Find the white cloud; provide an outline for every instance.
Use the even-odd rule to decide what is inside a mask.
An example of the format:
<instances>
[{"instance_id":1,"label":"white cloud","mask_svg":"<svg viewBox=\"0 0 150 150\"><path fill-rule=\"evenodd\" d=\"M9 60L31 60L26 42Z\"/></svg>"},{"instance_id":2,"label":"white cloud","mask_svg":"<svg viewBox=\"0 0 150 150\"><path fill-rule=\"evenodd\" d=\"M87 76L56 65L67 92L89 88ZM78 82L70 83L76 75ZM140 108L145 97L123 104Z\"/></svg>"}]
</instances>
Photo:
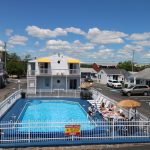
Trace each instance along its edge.
<instances>
[{"instance_id":1,"label":"white cloud","mask_svg":"<svg viewBox=\"0 0 150 150\"><path fill-rule=\"evenodd\" d=\"M0 40L0 51L4 51L4 42Z\"/></svg>"},{"instance_id":2,"label":"white cloud","mask_svg":"<svg viewBox=\"0 0 150 150\"><path fill-rule=\"evenodd\" d=\"M11 36L13 32L13 30L11 29L7 29L6 28L5 33L7 36Z\"/></svg>"},{"instance_id":3,"label":"white cloud","mask_svg":"<svg viewBox=\"0 0 150 150\"><path fill-rule=\"evenodd\" d=\"M90 40L90 42L97 44L112 44L114 43L119 44L124 42L122 38L127 36L128 35L122 32L112 31L102 30L104 31L97 29L99 28L91 28L93 29L89 29L89 30L86 37L87 37L88 40Z\"/></svg>"},{"instance_id":4,"label":"white cloud","mask_svg":"<svg viewBox=\"0 0 150 150\"><path fill-rule=\"evenodd\" d=\"M63 29L64 28L56 28L53 30L40 28L36 26L27 26L26 30L28 34L29 35L35 37L37 37L41 39L55 37L61 36L65 36L69 33L72 33L80 35L85 35L85 32L83 31L79 28L71 27Z\"/></svg>"},{"instance_id":5,"label":"white cloud","mask_svg":"<svg viewBox=\"0 0 150 150\"><path fill-rule=\"evenodd\" d=\"M149 51L143 55L143 58L147 58L150 59L150 51Z\"/></svg>"},{"instance_id":6,"label":"white cloud","mask_svg":"<svg viewBox=\"0 0 150 150\"><path fill-rule=\"evenodd\" d=\"M99 56L104 58L102 59L105 59L109 57L113 57L114 55L113 50L111 49L102 49L104 50L99 50L97 54Z\"/></svg>"},{"instance_id":7,"label":"white cloud","mask_svg":"<svg viewBox=\"0 0 150 150\"><path fill-rule=\"evenodd\" d=\"M71 49L70 44L68 41L56 40L50 40L48 41L47 41L46 45L46 49L57 50L66 50L64 49L68 50L66 49Z\"/></svg>"},{"instance_id":8,"label":"white cloud","mask_svg":"<svg viewBox=\"0 0 150 150\"><path fill-rule=\"evenodd\" d=\"M131 59L132 57L132 51L128 49L121 49L117 51L115 57L121 59L125 60L126 59Z\"/></svg>"},{"instance_id":9,"label":"white cloud","mask_svg":"<svg viewBox=\"0 0 150 150\"><path fill-rule=\"evenodd\" d=\"M91 50L94 49L94 45L90 43L82 43L78 40L76 40L72 43L67 42L69 41L55 40L48 40L46 43L46 47L40 50L40 51L55 50L61 50L61 51L63 50L65 52L74 52L79 53L87 50Z\"/></svg>"},{"instance_id":10,"label":"white cloud","mask_svg":"<svg viewBox=\"0 0 150 150\"><path fill-rule=\"evenodd\" d=\"M84 34L86 33L79 28L72 27L64 29L68 32L81 35L86 35Z\"/></svg>"},{"instance_id":11,"label":"white cloud","mask_svg":"<svg viewBox=\"0 0 150 150\"><path fill-rule=\"evenodd\" d=\"M8 44L12 46L15 45L25 45L28 39L27 37L18 35L14 35L16 36L11 36L8 42Z\"/></svg>"},{"instance_id":12,"label":"white cloud","mask_svg":"<svg viewBox=\"0 0 150 150\"><path fill-rule=\"evenodd\" d=\"M40 42L39 44L39 41L36 41L34 44L34 46L37 46L35 47L39 46Z\"/></svg>"},{"instance_id":13,"label":"white cloud","mask_svg":"<svg viewBox=\"0 0 150 150\"><path fill-rule=\"evenodd\" d=\"M132 45L129 44L125 45L123 49L127 49L128 50L133 51L133 50L137 52L140 52L144 50L143 47L144 46L136 45Z\"/></svg>"},{"instance_id":14,"label":"white cloud","mask_svg":"<svg viewBox=\"0 0 150 150\"><path fill-rule=\"evenodd\" d=\"M36 26L28 26L26 29L26 30L28 34L29 35L35 37L37 37L41 39L53 37L62 36L67 35L67 32L61 28L57 28L53 31L49 29L43 29Z\"/></svg>"},{"instance_id":15,"label":"white cloud","mask_svg":"<svg viewBox=\"0 0 150 150\"><path fill-rule=\"evenodd\" d=\"M4 46L4 42L0 40L0 46Z\"/></svg>"},{"instance_id":16,"label":"white cloud","mask_svg":"<svg viewBox=\"0 0 150 150\"><path fill-rule=\"evenodd\" d=\"M81 51L88 50L94 49L94 45L90 43L82 43L78 40L75 40L71 45L71 49L75 50L78 51L76 50L83 52Z\"/></svg>"},{"instance_id":17,"label":"white cloud","mask_svg":"<svg viewBox=\"0 0 150 150\"><path fill-rule=\"evenodd\" d=\"M139 41L133 42L136 44L144 47L149 46L150 46L150 40L142 40L144 41Z\"/></svg>"},{"instance_id":18,"label":"white cloud","mask_svg":"<svg viewBox=\"0 0 150 150\"><path fill-rule=\"evenodd\" d=\"M143 33L135 33L130 35L129 38L131 40L145 40L150 39L150 32L147 32Z\"/></svg>"}]
</instances>

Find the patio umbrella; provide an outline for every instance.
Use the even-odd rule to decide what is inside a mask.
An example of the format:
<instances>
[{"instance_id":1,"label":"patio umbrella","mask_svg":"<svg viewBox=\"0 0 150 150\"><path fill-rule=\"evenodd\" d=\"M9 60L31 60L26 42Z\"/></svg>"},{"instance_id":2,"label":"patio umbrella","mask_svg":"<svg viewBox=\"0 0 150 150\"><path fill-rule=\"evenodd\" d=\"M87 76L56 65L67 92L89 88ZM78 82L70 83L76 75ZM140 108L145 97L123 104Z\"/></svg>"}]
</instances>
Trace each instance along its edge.
<instances>
[{"instance_id":1,"label":"patio umbrella","mask_svg":"<svg viewBox=\"0 0 150 150\"><path fill-rule=\"evenodd\" d=\"M141 106L141 103L135 100L125 99L127 100L121 100L120 103L119 101L117 105L120 107L122 107L128 109L128 112L130 108L131 108L135 109L135 118L136 120L136 108ZM128 118L129 116L129 111L128 113Z\"/></svg>"},{"instance_id":2,"label":"patio umbrella","mask_svg":"<svg viewBox=\"0 0 150 150\"><path fill-rule=\"evenodd\" d=\"M83 82L82 84L81 82L80 88L88 88L92 87L92 84L88 82Z\"/></svg>"}]
</instances>

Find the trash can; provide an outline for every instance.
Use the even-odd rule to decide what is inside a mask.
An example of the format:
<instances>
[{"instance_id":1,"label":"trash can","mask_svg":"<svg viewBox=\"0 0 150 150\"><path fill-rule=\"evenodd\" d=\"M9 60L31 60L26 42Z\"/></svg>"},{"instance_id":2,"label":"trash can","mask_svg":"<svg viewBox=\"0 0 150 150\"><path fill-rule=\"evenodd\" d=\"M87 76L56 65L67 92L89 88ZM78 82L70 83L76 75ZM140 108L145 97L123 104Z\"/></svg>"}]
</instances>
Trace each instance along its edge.
<instances>
[{"instance_id":1,"label":"trash can","mask_svg":"<svg viewBox=\"0 0 150 150\"><path fill-rule=\"evenodd\" d=\"M21 92L21 98L24 99L26 98L26 93L25 92Z\"/></svg>"}]
</instances>

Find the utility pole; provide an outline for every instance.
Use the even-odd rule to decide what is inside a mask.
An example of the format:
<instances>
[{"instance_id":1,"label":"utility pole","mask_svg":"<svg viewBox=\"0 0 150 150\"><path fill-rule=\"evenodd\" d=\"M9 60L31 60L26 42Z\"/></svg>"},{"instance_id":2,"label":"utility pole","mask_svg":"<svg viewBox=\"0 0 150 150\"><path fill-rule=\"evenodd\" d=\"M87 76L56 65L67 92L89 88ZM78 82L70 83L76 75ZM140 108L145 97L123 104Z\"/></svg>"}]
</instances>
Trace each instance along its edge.
<instances>
[{"instance_id":1,"label":"utility pole","mask_svg":"<svg viewBox=\"0 0 150 150\"><path fill-rule=\"evenodd\" d=\"M5 68L5 72L6 70L6 54L7 56L6 52L7 44L8 43L4 42L4 51L5 53L4 58Z\"/></svg>"},{"instance_id":2,"label":"utility pole","mask_svg":"<svg viewBox=\"0 0 150 150\"><path fill-rule=\"evenodd\" d=\"M132 73L134 70L134 51L133 49L132 58Z\"/></svg>"}]
</instances>

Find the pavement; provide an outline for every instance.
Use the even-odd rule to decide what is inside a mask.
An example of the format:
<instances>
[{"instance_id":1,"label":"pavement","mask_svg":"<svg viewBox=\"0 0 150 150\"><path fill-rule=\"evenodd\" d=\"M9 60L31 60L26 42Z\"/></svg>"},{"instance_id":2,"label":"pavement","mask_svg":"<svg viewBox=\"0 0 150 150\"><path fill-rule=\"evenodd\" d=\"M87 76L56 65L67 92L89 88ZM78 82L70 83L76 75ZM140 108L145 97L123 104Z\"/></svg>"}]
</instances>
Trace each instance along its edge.
<instances>
[{"instance_id":1,"label":"pavement","mask_svg":"<svg viewBox=\"0 0 150 150\"><path fill-rule=\"evenodd\" d=\"M114 89L110 87L107 87L107 85L103 85L99 83L94 83L94 88L96 89L106 96L112 99L113 99L118 102L121 100L126 99L131 99L139 101L141 103L141 107L137 108L138 111L141 112L141 113L149 118L150 118L150 96L129 96L131 97L126 96L122 96L120 92L121 89Z\"/></svg>"},{"instance_id":2,"label":"pavement","mask_svg":"<svg viewBox=\"0 0 150 150\"><path fill-rule=\"evenodd\" d=\"M29 150L71 150L69 149L74 150L149 150L150 148L150 144L148 143L149 144L143 143L138 143L134 144L118 144L108 145L110 144L104 145L86 145L76 146L72 146L56 147L36 147L20 148L9 148L9 149L12 150L17 150L15 149L22 150L26 149ZM1 148L0 150L6 150L8 149L8 148L6 149L5 148Z\"/></svg>"},{"instance_id":3,"label":"pavement","mask_svg":"<svg viewBox=\"0 0 150 150\"><path fill-rule=\"evenodd\" d=\"M20 88L25 89L26 89L26 79L25 78L21 79L19 79L20 81L19 85L18 83L18 79L9 78L8 81L8 82L5 88L0 89L0 103L2 101L14 92Z\"/></svg>"}]
</instances>

